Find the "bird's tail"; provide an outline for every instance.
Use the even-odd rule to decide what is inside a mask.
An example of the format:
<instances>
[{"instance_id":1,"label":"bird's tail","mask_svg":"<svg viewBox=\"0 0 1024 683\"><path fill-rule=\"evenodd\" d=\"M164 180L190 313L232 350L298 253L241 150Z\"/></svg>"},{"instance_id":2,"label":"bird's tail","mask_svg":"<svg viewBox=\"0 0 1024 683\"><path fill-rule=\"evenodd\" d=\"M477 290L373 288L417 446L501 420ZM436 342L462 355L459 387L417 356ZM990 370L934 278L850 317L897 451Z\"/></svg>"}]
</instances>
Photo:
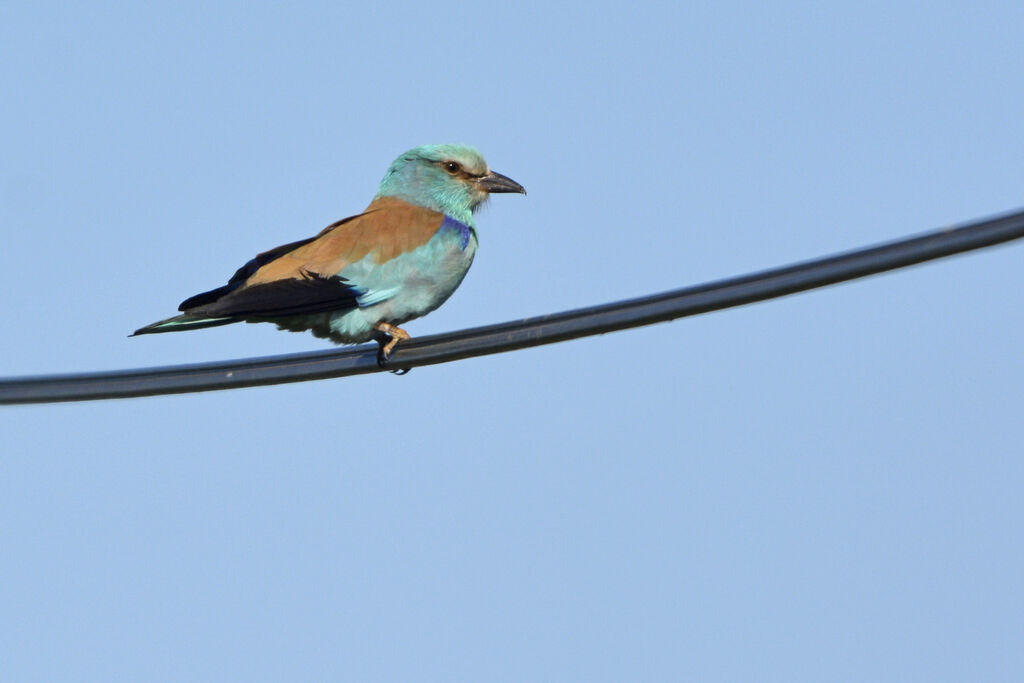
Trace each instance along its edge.
<instances>
[{"instance_id":1,"label":"bird's tail","mask_svg":"<svg viewBox=\"0 0 1024 683\"><path fill-rule=\"evenodd\" d=\"M229 317L221 318L196 317L186 314L182 314L150 324L135 331L131 336L146 334L182 331L212 327L238 322L238 319Z\"/></svg>"}]
</instances>

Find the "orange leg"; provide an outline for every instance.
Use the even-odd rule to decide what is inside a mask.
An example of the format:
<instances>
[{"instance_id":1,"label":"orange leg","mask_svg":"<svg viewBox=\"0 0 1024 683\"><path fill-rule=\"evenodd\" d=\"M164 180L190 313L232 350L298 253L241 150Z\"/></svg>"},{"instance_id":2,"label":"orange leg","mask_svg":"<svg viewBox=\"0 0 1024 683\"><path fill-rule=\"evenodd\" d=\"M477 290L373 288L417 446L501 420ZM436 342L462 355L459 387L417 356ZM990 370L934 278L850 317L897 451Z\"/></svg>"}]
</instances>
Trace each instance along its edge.
<instances>
[{"instance_id":1,"label":"orange leg","mask_svg":"<svg viewBox=\"0 0 1024 683\"><path fill-rule=\"evenodd\" d=\"M400 328L385 322L376 324L375 329L389 336L390 340L381 349L381 355L385 361L387 360L395 346L401 341L405 341L411 338L407 332Z\"/></svg>"}]
</instances>

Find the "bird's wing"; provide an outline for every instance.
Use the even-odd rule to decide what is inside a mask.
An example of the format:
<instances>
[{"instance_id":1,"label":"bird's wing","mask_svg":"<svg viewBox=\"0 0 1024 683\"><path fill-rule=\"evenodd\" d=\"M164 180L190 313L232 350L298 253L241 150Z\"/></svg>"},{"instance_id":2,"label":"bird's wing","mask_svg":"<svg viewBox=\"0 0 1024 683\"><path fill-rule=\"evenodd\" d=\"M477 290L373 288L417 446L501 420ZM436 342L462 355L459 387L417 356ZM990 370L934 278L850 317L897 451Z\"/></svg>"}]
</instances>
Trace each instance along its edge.
<instances>
[{"instance_id":1,"label":"bird's wing","mask_svg":"<svg viewBox=\"0 0 1024 683\"><path fill-rule=\"evenodd\" d=\"M240 268L226 286L187 299L178 309L192 315L231 317L269 317L342 310L380 303L394 294L399 286L379 283L373 291L346 279L342 271L350 264L366 259L382 264L427 243L442 225L445 215L391 198L374 200L364 213L334 223L315 237L275 248L259 255Z\"/></svg>"}]
</instances>

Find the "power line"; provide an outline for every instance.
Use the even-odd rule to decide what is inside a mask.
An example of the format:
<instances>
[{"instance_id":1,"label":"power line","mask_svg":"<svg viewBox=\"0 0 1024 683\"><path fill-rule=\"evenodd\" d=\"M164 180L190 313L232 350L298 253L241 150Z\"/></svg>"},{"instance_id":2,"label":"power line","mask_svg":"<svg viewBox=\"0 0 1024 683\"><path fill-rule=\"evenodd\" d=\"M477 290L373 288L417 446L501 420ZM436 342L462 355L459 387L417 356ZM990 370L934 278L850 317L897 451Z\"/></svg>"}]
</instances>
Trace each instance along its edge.
<instances>
[{"instance_id":1,"label":"power line","mask_svg":"<svg viewBox=\"0 0 1024 683\"><path fill-rule=\"evenodd\" d=\"M387 369L403 369L520 349L661 322L770 299L994 245L1024 237L1024 211L1009 214L854 251L751 274L634 299L438 335L419 337L400 345L392 355ZM366 345L352 348L198 364L93 373L0 379L0 405L122 398L206 391L313 380L379 372L376 346Z\"/></svg>"}]
</instances>

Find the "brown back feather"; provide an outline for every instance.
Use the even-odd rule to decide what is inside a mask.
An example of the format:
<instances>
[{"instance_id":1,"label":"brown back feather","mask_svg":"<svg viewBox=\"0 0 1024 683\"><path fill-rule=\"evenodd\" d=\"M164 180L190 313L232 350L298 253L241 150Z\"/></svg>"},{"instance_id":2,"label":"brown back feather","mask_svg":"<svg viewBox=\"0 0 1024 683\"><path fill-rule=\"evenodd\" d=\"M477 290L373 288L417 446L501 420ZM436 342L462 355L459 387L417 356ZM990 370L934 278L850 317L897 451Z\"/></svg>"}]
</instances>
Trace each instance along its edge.
<instances>
[{"instance_id":1,"label":"brown back feather","mask_svg":"<svg viewBox=\"0 0 1024 683\"><path fill-rule=\"evenodd\" d=\"M362 214L328 226L315 238L263 265L246 280L245 287L287 278L303 278L307 272L330 278L347 265L370 255L378 263L384 263L427 242L437 232L444 220L444 214L407 203L398 199L385 197L374 200Z\"/></svg>"}]
</instances>

